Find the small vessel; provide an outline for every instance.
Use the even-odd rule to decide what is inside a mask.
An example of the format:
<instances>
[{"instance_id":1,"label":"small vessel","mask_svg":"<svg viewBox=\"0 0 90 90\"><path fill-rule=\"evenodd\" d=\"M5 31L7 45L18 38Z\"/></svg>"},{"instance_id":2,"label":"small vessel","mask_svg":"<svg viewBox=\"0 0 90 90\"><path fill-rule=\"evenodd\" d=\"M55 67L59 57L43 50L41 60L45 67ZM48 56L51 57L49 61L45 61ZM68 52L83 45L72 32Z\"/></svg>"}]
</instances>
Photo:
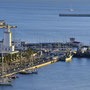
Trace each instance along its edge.
<instances>
[{"instance_id":1,"label":"small vessel","mask_svg":"<svg viewBox=\"0 0 90 90\"><path fill-rule=\"evenodd\" d=\"M0 86L11 86L13 85L9 82L0 82Z\"/></svg>"},{"instance_id":2,"label":"small vessel","mask_svg":"<svg viewBox=\"0 0 90 90\"><path fill-rule=\"evenodd\" d=\"M11 80L5 77L4 77L2 78L1 78L0 82L0 86L12 86Z\"/></svg>"},{"instance_id":3,"label":"small vessel","mask_svg":"<svg viewBox=\"0 0 90 90\"><path fill-rule=\"evenodd\" d=\"M63 55L60 59L59 61L63 61L68 62L72 60L72 56L74 55L71 54L66 54L68 55Z\"/></svg>"},{"instance_id":4,"label":"small vessel","mask_svg":"<svg viewBox=\"0 0 90 90\"><path fill-rule=\"evenodd\" d=\"M14 75L13 75L8 78L14 79L18 78L18 76Z\"/></svg>"},{"instance_id":5,"label":"small vessel","mask_svg":"<svg viewBox=\"0 0 90 90\"><path fill-rule=\"evenodd\" d=\"M25 70L18 72L21 74L37 74L38 73L36 69L31 69L29 70Z\"/></svg>"},{"instance_id":6,"label":"small vessel","mask_svg":"<svg viewBox=\"0 0 90 90\"><path fill-rule=\"evenodd\" d=\"M19 72L21 74L32 74L32 71L30 70L24 70Z\"/></svg>"},{"instance_id":7,"label":"small vessel","mask_svg":"<svg viewBox=\"0 0 90 90\"><path fill-rule=\"evenodd\" d=\"M38 74L38 71L36 69L32 69L32 74Z\"/></svg>"},{"instance_id":8,"label":"small vessel","mask_svg":"<svg viewBox=\"0 0 90 90\"><path fill-rule=\"evenodd\" d=\"M72 60L72 55L68 55L70 56L66 57L65 61L67 62Z\"/></svg>"},{"instance_id":9,"label":"small vessel","mask_svg":"<svg viewBox=\"0 0 90 90\"><path fill-rule=\"evenodd\" d=\"M68 10L71 12L75 11L71 8L71 9Z\"/></svg>"}]
</instances>

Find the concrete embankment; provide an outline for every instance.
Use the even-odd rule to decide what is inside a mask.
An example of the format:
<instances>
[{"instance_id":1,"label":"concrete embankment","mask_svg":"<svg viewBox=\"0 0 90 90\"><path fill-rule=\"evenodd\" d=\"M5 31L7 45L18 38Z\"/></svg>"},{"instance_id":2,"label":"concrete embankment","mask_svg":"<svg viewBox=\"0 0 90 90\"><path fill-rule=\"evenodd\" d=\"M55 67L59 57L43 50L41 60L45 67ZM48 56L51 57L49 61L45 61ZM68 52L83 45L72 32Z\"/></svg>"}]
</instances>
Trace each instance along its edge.
<instances>
[{"instance_id":1,"label":"concrete embankment","mask_svg":"<svg viewBox=\"0 0 90 90\"><path fill-rule=\"evenodd\" d=\"M54 63L58 61L59 60L55 60L51 61L38 65L32 67L26 68L22 70L8 74L4 75L5 76L7 77L18 73L18 72L27 70L34 69L48 65Z\"/></svg>"}]
</instances>

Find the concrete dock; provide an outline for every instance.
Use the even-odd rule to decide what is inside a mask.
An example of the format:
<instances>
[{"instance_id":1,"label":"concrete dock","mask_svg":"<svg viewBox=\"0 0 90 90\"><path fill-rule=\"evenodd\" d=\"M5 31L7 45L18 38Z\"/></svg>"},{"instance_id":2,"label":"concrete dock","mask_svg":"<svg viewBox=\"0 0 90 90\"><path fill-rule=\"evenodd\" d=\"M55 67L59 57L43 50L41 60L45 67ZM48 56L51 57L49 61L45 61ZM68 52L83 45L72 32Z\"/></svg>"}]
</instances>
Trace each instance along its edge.
<instances>
[{"instance_id":1,"label":"concrete dock","mask_svg":"<svg viewBox=\"0 0 90 90\"><path fill-rule=\"evenodd\" d=\"M38 65L32 67L26 68L22 70L8 74L7 74L1 77L5 77L6 76L7 77L18 73L22 71L33 69L39 68L53 63L57 62L59 60L55 60L51 61Z\"/></svg>"}]
</instances>

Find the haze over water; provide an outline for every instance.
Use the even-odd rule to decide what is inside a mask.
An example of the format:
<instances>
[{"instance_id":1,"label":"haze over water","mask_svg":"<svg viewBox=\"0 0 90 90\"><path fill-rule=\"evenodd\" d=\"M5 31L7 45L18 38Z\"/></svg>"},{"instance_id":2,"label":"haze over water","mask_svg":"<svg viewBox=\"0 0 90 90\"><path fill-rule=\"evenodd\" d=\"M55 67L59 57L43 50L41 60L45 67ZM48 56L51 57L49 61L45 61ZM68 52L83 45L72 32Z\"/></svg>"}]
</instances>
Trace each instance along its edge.
<instances>
[{"instance_id":1,"label":"haze over water","mask_svg":"<svg viewBox=\"0 0 90 90\"><path fill-rule=\"evenodd\" d=\"M90 13L90 1L88 0L0 0L0 20L5 20L8 24L13 25L17 25L18 27L17 29L12 30L12 33L15 34L12 38L20 39L20 40L29 42L33 43L40 42L55 42L59 41L61 42L65 42L71 37L75 37L77 40L87 44L90 42L90 17L59 17L59 14L62 13ZM38 69L38 75L26 75L28 76L23 75L19 75L19 78L15 80L14 79L13 86L11 87L0 87L0 90L43 90L41 89L46 90L90 90L90 59L83 58L81 59L73 58L73 59L70 63L60 62L50 65L43 67ZM2 39L3 34L3 30L0 30L0 39ZM74 11L72 12L70 12L70 8L74 9Z\"/></svg>"},{"instance_id":2,"label":"haze over water","mask_svg":"<svg viewBox=\"0 0 90 90\"><path fill-rule=\"evenodd\" d=\"M90 17L85 17L81 18L77 17L59 17L59 14L62 13L90 13L90 7L88 3L90 2L90 1L86 0L66 0L3 0L1 1L0 2L0 19L2 20L6 20L7 23L13 25L17 25L18 27L18 28L13 30L15 30L13 37L15 37L15 39L19 39L25 41L33 43L40 42L56 42L58 41L63 42L67 41L70 37L75 37L76 39L85 43L89 43L90 41L89 34L90 36ZM74 12L70 12L70 8L74 9ZM2 38L1 36L0 38Z\"/></svg>"}]
</instances>

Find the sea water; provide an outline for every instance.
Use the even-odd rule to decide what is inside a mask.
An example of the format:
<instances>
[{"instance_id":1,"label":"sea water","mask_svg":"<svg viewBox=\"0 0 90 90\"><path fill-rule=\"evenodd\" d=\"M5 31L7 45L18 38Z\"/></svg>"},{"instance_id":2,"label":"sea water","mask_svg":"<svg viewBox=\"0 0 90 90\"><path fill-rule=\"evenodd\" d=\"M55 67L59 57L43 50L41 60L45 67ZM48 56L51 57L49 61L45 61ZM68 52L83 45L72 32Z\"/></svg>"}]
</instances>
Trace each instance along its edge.
<instances>
[{"instance_id":1,"label":"sea water","mask_svg":"<svg viewBox=\"0 0 90 90\"><path fill-rule=\"evenodd\" d=\"M69 38L72 37L76 38L76 40L84 43L89 45L90 41L90 17L60 17L59 14L62 13L90 13L89 6L89 1L87 0L78 1L78 0L73 1L69 0L44 0L4 0L0 1L0 20L4 20L9 24L18 26L18 28L12 29L11 28L12 34L12 40L15 39L19 40L26 41L29 43L49 42L64 42L69 41ZM90 90L90 59L84 58L73 58L72 61L67 63L63 62L58 62L38 69L38 74L36 75L19 75L18 74L19 78L13 81L13 86L11 87L0 87L0 90ZM3 37L3 33L4 29L1 29L0 32L0 38L2 41ZM71 12L70 10L72 7L73 11Z\"/></svg>"}]
</instances>

